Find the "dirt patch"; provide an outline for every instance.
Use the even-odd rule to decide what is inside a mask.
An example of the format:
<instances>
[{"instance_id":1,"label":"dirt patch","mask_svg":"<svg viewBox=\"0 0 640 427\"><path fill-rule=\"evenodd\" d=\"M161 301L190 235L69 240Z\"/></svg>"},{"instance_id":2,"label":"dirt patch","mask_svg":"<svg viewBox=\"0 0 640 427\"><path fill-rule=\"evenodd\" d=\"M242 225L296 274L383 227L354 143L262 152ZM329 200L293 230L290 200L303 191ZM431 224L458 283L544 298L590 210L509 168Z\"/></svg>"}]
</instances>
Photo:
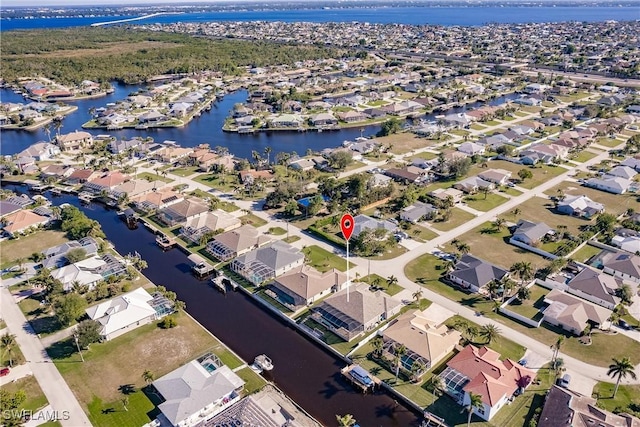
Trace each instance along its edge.
<instances>
[{"instance_id":1,"label":"dirt patch","mask_svg":"<svg viewBox=\"0 0 640 427\"><path fill-rule=\"evenodd\" d=\"M127 42L103 43L99 49L56 50L52 52L33 54L15 55L15 57L32 57L45 58L49 57L56 58L69 58L93 56L104 56L116 54L121 54L133 52L138 52L144 50L151 50L173 48L183 46L180 44L156 41L144 41L135 43Z\"/></svg>"}]
</instances>

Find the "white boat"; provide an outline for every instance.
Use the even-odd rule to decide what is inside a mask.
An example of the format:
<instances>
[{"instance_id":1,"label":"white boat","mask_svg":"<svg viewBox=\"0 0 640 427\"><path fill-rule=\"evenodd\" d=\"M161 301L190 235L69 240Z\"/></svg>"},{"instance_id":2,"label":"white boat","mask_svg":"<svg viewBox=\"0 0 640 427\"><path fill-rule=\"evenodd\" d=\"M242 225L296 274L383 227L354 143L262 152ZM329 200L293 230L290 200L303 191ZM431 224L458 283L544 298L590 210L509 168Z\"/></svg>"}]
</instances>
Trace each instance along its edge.
<instances>
[{"instance_id":1,"label":"white boat","mask_svg":"<svg viewBox=\"0 0 640 427\"><path fill-rule=\"evenodd\" d=\"M254 365L260 368L261 370L268 371L272 370L273 368L274 367L270 358L264 354L257 356L254 361Z\"/></svg>"}]
</instances>

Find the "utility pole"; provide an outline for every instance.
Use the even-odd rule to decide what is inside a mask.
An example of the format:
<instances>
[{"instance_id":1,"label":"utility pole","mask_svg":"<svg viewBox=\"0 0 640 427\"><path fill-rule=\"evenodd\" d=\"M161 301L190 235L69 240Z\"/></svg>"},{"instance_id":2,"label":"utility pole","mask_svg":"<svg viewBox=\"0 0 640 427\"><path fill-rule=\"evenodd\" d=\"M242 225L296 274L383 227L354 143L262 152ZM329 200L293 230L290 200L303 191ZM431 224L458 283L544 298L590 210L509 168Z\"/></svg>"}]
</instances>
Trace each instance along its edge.
<instances>
[{"instance_id":1,"label":"utility pole","mask_svg":"<svg viewBox=\"0 0 640 427\"><path fill-rule=\"evenodd\" d=\"M83 356L82 352L79 345L78 339L77 332L73 332L75 333L73 334L76 345L81 358L81 360L83 363L85 362Z\"/></svg>"}]
</instances>

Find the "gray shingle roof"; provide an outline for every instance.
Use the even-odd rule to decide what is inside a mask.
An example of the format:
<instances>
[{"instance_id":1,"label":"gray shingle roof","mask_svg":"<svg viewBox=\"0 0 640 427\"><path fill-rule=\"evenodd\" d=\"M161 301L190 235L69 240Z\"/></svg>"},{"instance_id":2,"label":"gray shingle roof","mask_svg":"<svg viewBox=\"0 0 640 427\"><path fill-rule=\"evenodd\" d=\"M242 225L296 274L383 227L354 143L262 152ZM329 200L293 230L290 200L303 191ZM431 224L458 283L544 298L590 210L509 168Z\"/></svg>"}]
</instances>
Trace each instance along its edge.
<instances>
[{"instance_id":1,"label":"gray shingle roof","mask_svg":"<svg viewBox=\"0 0 640 427\"><path fill-rule=\"evenodd\" d=\"M502 278L509 272L501 268L485 261L468 254L465 254L455 266L455 271L449 274L458 278L479 288L484 286L493 280Z\"/></svg>"}]
</instances>

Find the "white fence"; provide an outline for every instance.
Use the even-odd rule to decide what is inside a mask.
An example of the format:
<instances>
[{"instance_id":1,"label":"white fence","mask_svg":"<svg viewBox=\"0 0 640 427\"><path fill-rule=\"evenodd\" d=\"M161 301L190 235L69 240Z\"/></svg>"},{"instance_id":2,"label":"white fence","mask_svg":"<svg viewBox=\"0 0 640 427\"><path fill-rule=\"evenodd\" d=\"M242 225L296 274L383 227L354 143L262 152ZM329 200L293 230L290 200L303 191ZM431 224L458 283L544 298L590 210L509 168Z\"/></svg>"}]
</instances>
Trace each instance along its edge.
<instances>
[{"instance_id":1,"label":"white fence","mask_svg":"<svg viewBox=\"0 0 640 427\"><path fill-rule=\"evenodd\" d=\"M534 247L520 241L510 238L509 243L516 246L529 251L550 259L554 260L558 258L559 257L541 249Z\"/></svg>"}]
</instances>

